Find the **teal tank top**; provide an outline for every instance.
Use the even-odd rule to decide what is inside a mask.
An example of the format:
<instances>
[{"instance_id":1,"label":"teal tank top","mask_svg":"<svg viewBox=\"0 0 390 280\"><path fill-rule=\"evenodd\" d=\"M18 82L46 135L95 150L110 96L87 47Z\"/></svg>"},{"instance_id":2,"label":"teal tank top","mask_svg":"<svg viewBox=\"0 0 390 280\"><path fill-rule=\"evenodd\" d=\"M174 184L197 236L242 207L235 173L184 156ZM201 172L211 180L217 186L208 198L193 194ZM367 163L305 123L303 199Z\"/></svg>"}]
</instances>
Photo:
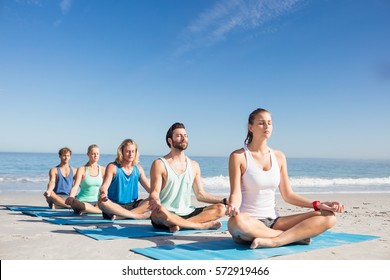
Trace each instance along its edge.
<instances>
[{"instance_id":1,"label":"teal tank top","mask_svg":"<svg viewBox=\"0 0 390 280\"><path fill-rule=\"evenodd\" d=\"M188 215L195 210L195 207L191 205L192 185L193 187L194 176L192 167L190 163L190 160L187 156L186 160L187 164L186 171L179 175L174 171L168 162L164 158L160 158L164 164L166 168L167 172L167 179L166 183L164 187L160 193L160 200L162 205L168 210L180 216Z\"/></svg>"},{"instance_id":2,"label":"teal tank top","mask_svg":"<svg viewBox=\"0 0 390 280\"><path fill-rule=\"evenodd\" d=\"M134 165L131 175L127 175L123 170L119 164L115 162L116 168L116 173L108 189L108 198L112 201L119 204L127 204L132 202L138 199L138 185L140 177L140 171L136 165Z\"/></svg>"},{"instance_id":3,"label":"teal tank top","mask_svg":"<svg viewBox=\"0 0 390 280\"><path fill-rule=\"evenodd\" d=\"M84 202L97 202L99 198L99 190L103 182L102 171L101 173L101 168L99 165L98 170L98 175L96 176L91 176L88 168L86 166L85 169L85 175L84 179L80 182L80 190L77 196L77 199Z\"/></svg>"}]
</instances>

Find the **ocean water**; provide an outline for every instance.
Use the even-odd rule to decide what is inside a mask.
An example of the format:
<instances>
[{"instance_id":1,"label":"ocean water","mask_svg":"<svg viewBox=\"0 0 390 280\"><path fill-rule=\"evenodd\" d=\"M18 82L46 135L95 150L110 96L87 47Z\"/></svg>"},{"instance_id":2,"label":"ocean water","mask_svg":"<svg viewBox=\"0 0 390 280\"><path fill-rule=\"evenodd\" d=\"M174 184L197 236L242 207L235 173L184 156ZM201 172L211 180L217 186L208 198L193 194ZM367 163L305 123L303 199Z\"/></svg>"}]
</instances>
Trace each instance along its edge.
<instances>
[{"instance_id":1,"label":"ocean water","mask_svg":"<svg viewBox=\"0 0 390 280\"><path fill-rule=\"evenodd\" d=\"M300 193L333 193L340 192L344 193L353 192L365 193L376 192L390 192L390 160L323 159L303 158L288 158L289 177L294 191ZM47 186L49 169L59 163L58 153L0 153L0 192L19 191L44 192ZM198 161L201 168L204 187L209 192L216 194L229 194L228 157L195 157L191 159ZM78 167L84 165L88 160L86 154L73 154L70 162L72 166ZM149 178L150 165L158 156L140 156L140 162ZM99 163L104 166L115 159L115 155L101 155Z\"/></svg>"}]
</instances>

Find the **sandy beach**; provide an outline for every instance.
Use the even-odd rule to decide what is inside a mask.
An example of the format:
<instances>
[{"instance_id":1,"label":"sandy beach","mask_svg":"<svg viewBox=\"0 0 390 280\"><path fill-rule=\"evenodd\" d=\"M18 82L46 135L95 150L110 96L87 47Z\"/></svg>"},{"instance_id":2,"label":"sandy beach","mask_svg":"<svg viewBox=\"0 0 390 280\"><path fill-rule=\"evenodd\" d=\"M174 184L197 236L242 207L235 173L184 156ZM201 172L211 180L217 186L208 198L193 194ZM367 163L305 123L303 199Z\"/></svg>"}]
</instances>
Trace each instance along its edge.
<instances>
[{"instance_id":1,"label":"sandy beach","mask_svg":"<svg viewBox=\"0 0 390 280\"><path fill-rule=\"evenodd\" d=\"M42 221L40 217L32 217L16 211L10 211L4 207L10 205L23 205L46 206L43 196L39 193L24 192L18 193L1 193L0 229L0 260L146 260L150 258L131 252L130 248L149 247L159 245L179 244L202 241L211 241L223 237L230 236L229 232L200 234L177 236L164 236L147 238L107 240L99 241L90 238L76 232L71 225L57 225ZM310 198L318 200L338 200L346 205L346 212L342 214L337 214L338 222L332 231L350 233L376 235L381 237L374 240L317 250L297 254L273 257L272 260L390 260L390 193L376 193L374 194L338 194L304 195ZM301 209L287 205L278 197L278 207L282 215L299 212Z\"/></svg>"}]
</instances>

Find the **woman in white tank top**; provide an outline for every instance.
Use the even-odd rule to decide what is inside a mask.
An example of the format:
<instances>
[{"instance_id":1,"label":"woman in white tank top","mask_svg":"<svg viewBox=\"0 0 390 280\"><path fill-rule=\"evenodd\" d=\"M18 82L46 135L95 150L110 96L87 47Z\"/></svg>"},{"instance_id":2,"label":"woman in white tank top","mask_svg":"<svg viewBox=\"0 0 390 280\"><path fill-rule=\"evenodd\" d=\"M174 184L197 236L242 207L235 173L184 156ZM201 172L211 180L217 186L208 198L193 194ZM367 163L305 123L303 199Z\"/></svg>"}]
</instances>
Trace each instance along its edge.
<instances>
[{"instance_id":1,"label":"woman in white tank top","mask_svg":"<svg viewBox=\"0 0 390 280\"><path fill-rule=\"evenodd\" d=\"M229 173L231 189L227 213L230 217L228 224L229 231L236 242L243 243L251 243L251 248L264 247L275 247L297 242L304 244L309 244L312 237L318 235L334 226L336 222L334 212L343 212L344 206L338 202L327 202L311 201L293 192L289 180L286 159L283 153L269 148L267 142L272 133L272 120L271 115L267 110L259 108L250 114L248 122L248 134L245 142L246 146L233 152L230 156L229 163ZM314 208L314 211L286 216L279 216L276 210L275 199L276 188L278 188L284 201L293 205L306 208Z\"/></svg>"}]
</instances>

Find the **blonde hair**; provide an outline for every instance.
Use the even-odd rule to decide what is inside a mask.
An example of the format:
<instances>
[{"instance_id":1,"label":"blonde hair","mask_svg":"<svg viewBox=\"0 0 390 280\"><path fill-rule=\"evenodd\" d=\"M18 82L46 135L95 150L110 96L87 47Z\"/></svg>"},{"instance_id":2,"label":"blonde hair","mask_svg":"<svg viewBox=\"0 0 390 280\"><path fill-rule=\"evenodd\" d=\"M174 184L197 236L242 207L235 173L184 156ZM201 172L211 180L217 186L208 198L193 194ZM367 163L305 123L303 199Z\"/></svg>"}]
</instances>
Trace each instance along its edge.
<instances>
[{"instance_id":1,"label":"blonde hair","mask_svg":"<svg viewBox=\"0 0 390 280\"><path fill-rule=\"evenodd\" d=\"M92 151L94 148L100 149L98 148L100 147L96 144L92 144L88 147L87 152L88 157L89 155ZM86 167L87 165L88 167L89 161L85 164Z\"/></svg>"},{"instance_id":2,"label":"blonde hair","mask_svg":"<svg viewBox=\"0 0 390 280\"><path fill-rule=\"evenodd\" d=\"M88 154L93 150L91 149L98 148L99 150L99 146L96 144L91 144L88 148L87 152Z\"/></svg>"},{"instance_id":3,"label":"blonde hair","mask_svg":"<svg viewBox=\"0 0 390 280\"><path fill-rule=\"evenodd\" d=\"M123 148L128 145L131 144L135 146L135 157L133 163L133 165L138 164L139 160L139 156L138 147L137 143L133 140L131 139L125 139L120 145L117 150L116 162L120 164L124 163L123 162Z\"/></svg>"}]
</instances>

